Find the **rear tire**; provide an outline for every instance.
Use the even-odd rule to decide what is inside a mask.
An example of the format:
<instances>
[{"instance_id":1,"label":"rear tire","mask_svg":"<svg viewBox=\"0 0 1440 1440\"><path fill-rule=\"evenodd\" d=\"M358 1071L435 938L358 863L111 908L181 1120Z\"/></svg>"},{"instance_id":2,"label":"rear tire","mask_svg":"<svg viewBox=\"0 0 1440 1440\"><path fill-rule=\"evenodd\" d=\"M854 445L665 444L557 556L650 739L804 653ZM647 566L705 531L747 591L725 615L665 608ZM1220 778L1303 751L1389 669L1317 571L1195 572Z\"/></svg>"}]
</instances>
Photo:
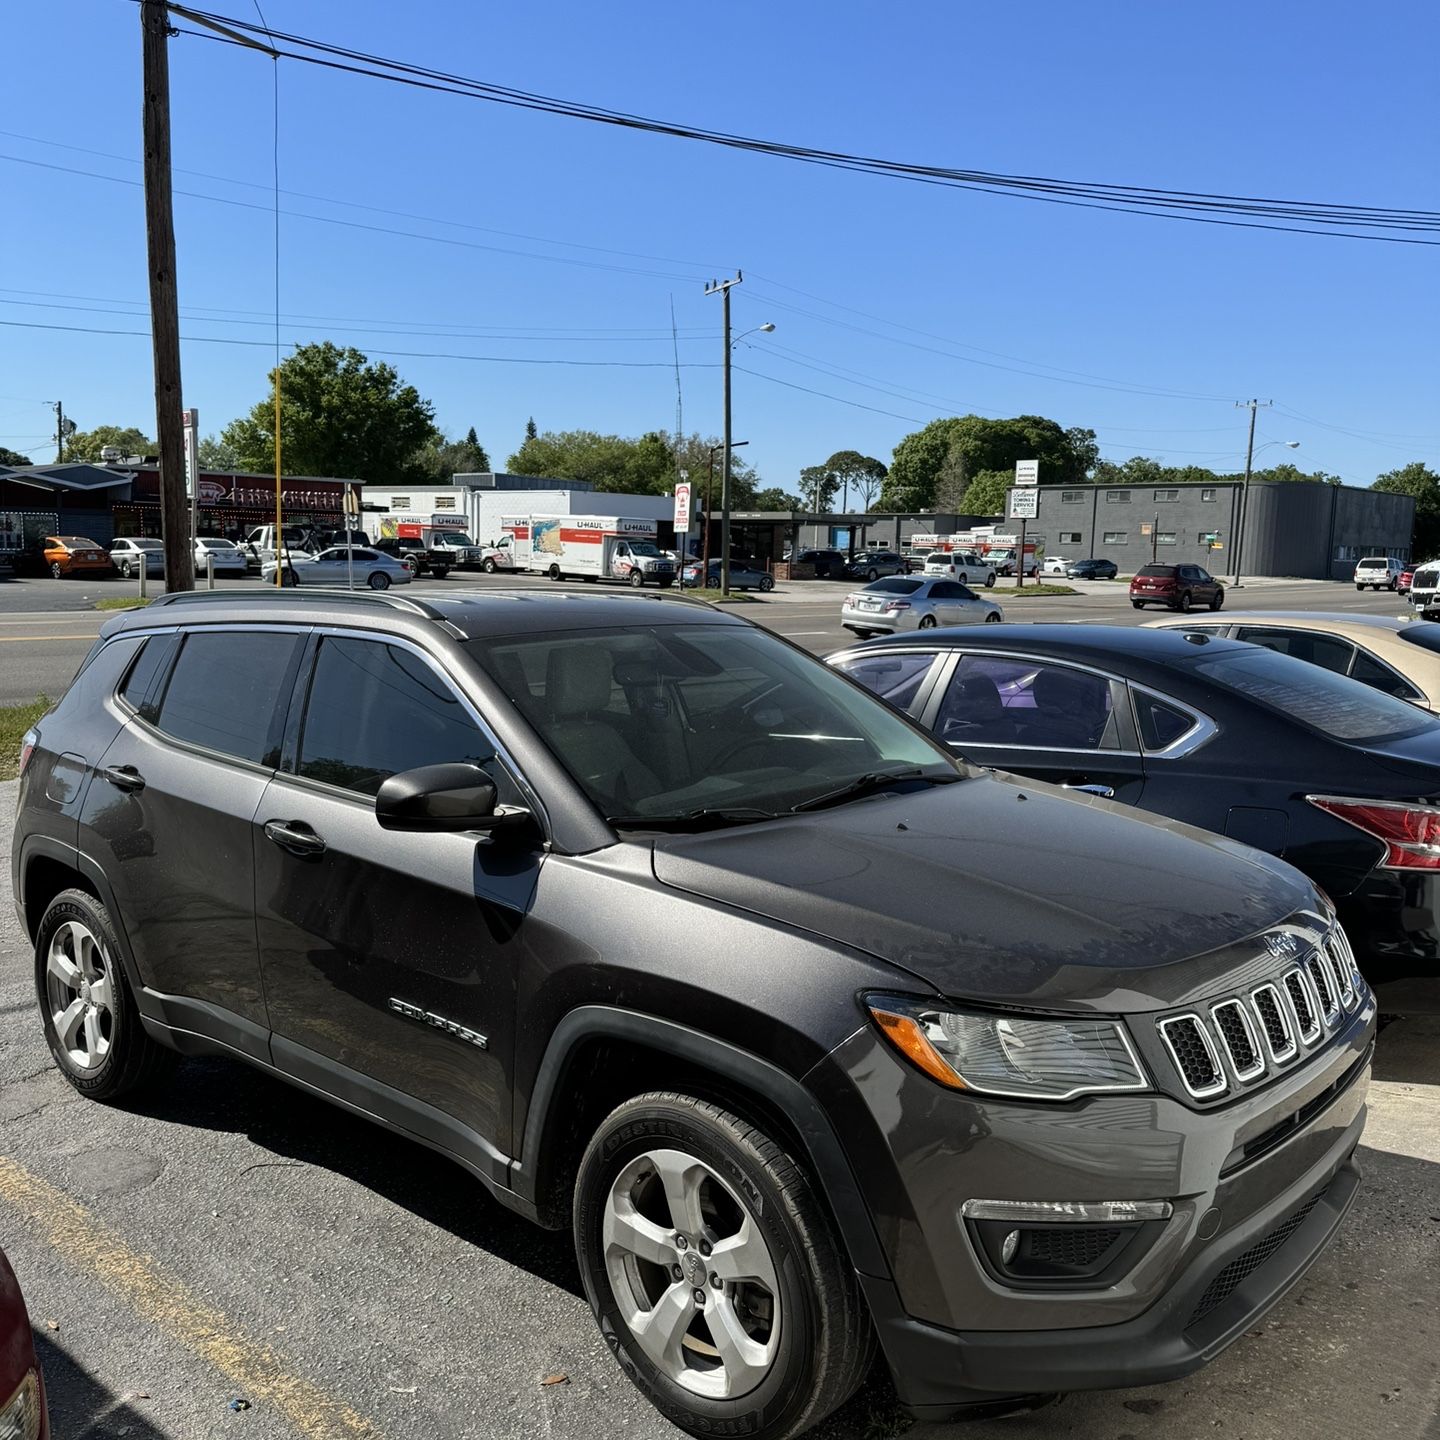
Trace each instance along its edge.
<instances>
[{"instance_id":1,"label":"rear tire","mask_svg":"<svg viewBox=\"0 0 1440 1440\"><path fill-rule=\"evenodd\" d=\"M445 565L432 566L431 573L434 579L440 580L445 578L450 571L450 567Z\"/></svg>"},{"instance_id":2,"label":"rear tire","mask_svg":"<svg viewBox=\"0 0 1440 1440\"><path fill-rule=\"evenodd\" d=\"M1144 608L1145 602L1136 600L1131 602L1134 609L1141 610Z\"/></svg>"},{"instance_id":3,"label":"rear tire","mask_svg":"<svg viewBox=\"0 0 1440 1440\"><path fill-rule=\"evenodd\" d=\"M1362 592L1366 588L1362 585L1358 583L1355 587L1358 592Z\"/></svg>"},{"instance_id":4,"label":"rear tire","mask_svg":"<svg viewBox=\"0 0 1440 1440\"><path fill-rule=\"evenodd\" d=\"M938 622L933 614L928 614L921 617L918 622L918 629L924 629L935 628Z\"/></svg>"},{"instance_id":5,"label":"rear tire","mask_svg":"<svg viewBox=\"0 0 1440 1440\"><path fill-rule=\"evenodd\" d=\"M75 1090L93 1100L108 1101L159 1082L173 1069L178 1056L146 1033L126 981L112 922L105 907L90 893L72 888L59 894L46 909L39 925L35 954L35 980L45 1036L60 1071ZM57 1015L66 1032L63 1039L57 1026Z\"/></svg>"},{"instance_id":6,"label":"rear tire","mask_svg":"<svg viewBox=\"0 0 1440 1440\"><path fill-rule=\"evenodd\" d=\"M773 576L768 574L763 575L758 583L758 587L761 592L768 592L773 591L775 582Z\"/></svg>"},{"instance_id":7,"label":"rear tire","mask_svg":"<svg viewBox=\"0 0 1440 1440\"><path fill-rule=\"evenodd\" d=\"M583 1285L602 1334L631 1380L669 1420L692 1435L743 1434L758 1440L784 1440L809 1430L844 1402L864 1378L874 1357L874 1337L856 1279L812 1184L794 1160L764 1132L715 1104L662 1091L637 1097L620 1106L602 1123L581 1160L575 1189L574 1236ZM708 1252L723 1239L736 1258L726 1266Z\"/></svg>"},{"instance_id":8,"label":"rear tire","mask_svg":"<svg viewBox=\"0 0 1440 1440\"><path fill-rule=\"evenodd\" d=\"M130 560L123 560L120 564L119 568L122 578L128 579L132 578L132 566Z\"/></svg>"},{"instance_id":9,"label":"rear tire","mask_svg":"<svg viewBox=\"0 0 1440 1440\"><path fill-rule=\"evenodd\" d=\"M368 578L367 584L372 590L379 591L387 590L391 584L390 577L383 572L378 571L371 574Z\"/></svg>"},{"instance_id":10,"label":"rear tire","mask_svg":"<svg viewBox=\"0 0 1440 1440\"><path fill-rule=\"evenodd\" d=\"M552 564L547 571L549 578L553 581L557 582L563 579L563 575L558 564Z\"/></svg>"}]
</instances>

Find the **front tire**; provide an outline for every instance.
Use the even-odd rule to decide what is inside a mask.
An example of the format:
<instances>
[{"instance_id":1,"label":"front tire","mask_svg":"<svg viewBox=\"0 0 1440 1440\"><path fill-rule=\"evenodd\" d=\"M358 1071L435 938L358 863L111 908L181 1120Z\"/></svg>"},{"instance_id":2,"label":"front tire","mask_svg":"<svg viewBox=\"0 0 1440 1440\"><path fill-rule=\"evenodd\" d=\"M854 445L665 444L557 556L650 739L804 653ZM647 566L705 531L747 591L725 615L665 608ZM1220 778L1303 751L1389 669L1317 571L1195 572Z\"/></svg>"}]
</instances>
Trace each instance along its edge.
<instances>
[{"instance_id":1,"label":"front tire","mask_svg":"<svg viewBox=\"0 0 1440 1440\"><path fill-rule=\"evenodd\" d=\"M445 565L432 566L431 573L434 578L438 580L444 580L450 571L450 567Z\"/></svg>"},{"instance_id":2,"label":"front tire","mask_svg":"<svg viewBox=\"0 0 1440 1440\"><path fill-rule=\"evenodd\" d=\"M1134 609L1139 610L1143 610L1145 602L1136 600L1131 602Z\"/></svg>"},{"instance_id":3,"label":"front tire","mask_svg":"<svg viewBox=\"0 0 1440 1440\"><path fill-rule=\"evenodd\" d=\"M717 1105L664 1091L640 1096L622 1105L603 1122L581 1160L575 1191L574 1234L582 1281L602 1334L631 1379L669 1420L693 1435L744 1434L759 1440L784 1440L814 1426L853 1393L874 1358L873 1336L854 1275L815 1192L795 1161L762 1131Z\"/></svg>"},{"instance_id":4,"label":"front tire","mask_svg":"<svg viewBox=\"0 0 1440 1440\"><path fill-rule=\"evenodd\" d=\"M493 558L488 558L482 562L482 571L487 574L496 574L497 566Z\"/></svg>"},{"instance_id":5,"label":"front tire","mask_svg":"<svg viewBox=\"0 0 1440 1440\"><path fill-rule=\"evenodd\" d=\"M46 1040L62 1074L75 1090L91 1099L109 1101L159 1081L172 1069L177 1056L154 1040L142 1026L123 971L112 922L104 906L87 892L72 888L59 894L45 910L37 933L35 978Z\"/></svg>"},{"instance_id":6,"label":"front tire","mask_svg":"<svg viewBox=\"0 0 1440 1440\"><path fill-rule=\"evenodd\" d=\"M993 611L986 615L984 623L999 623L1002 618L1000 613Z\"/></svg>"},{"instance_id":7,"label":"front tire","mask_svg":"<svg viewBox=\"0 0 1440 1440\"><path fill-rule=\"evenodd\" d=\"M1177 607L1181 613L1189 614L1192 608L1193 602L1191 593L1187 591L1182 593L1179 599Z\"/></svg>"},{"instance_id":8,"label":"front tire","mask_svg":"<svg viewBox=\"0 0 1440 1440\"><path fill-rule=\"evenodd\" d=\"M984 584L985 584L985 588L993 588L996 582L996 577L994 571L987 574Z\"/></svg>"},{"instance_id":9,"label":"front tire","mask_svg":"<svg viewBox=\"0 0 1440 1440\"><path fill-rule=\"evenodd\" d=\"M127 579L132 578L132 566L130 560L125 560L121 562L119 567L122 578Z\"/></svg>"},{"instance_id":10,"label":"front tire","mask_svg":"<svg viewBox=\"0 0 1440 1440\"><path fill-rule=\"evenodd\" d=\"M1213 611L1218 611L1222 608L1224 601L1224 591L1217 591L1210 601L1209 608Z\"/></svg>"},{"instance_id":11,"label":"front tire","mask_svg":"<svg viewBox=\"0 0 1440 1440\"><path fill-rule=\"evenodd\" d=\"M637 569L632 569L627 580L631 587L636 589L643 588L644 584L644 576L643 572Z\"/></svg>"},{"instance_id":12,"label":"front tire","mask_svg":"<svg viewBox=\"0 0 1440 1440\"><path fill-rule=\"evenodd\" d=\"M761 592L768 592L773 591L775 582L773 576L767 574L763 575L758 583L758 587Z\"/></svg>"},{"instance_id":13,"label":"front tire","mask_svg":"<svg viewBox=\"0 0 1440 1440\"><path fill-rule=\"evenodd\" d=\"M52 578L59 580L63 578L64 572L60 562L52 562L50 567Z\"/></svg>"}]
</instances>

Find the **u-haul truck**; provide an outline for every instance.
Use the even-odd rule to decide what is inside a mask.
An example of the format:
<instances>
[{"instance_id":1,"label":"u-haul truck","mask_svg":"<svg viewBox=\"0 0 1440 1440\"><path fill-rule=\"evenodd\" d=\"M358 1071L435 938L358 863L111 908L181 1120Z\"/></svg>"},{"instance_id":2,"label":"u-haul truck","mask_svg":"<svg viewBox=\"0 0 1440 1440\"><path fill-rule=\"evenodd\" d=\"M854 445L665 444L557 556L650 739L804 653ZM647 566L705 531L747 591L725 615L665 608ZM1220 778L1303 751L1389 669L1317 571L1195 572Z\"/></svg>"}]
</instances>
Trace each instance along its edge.
<instances>
[{"instance_id":1,"label":"u-haul truck","mask_svg":"<svg viewBox=\"0 0 1440 1440\"><path fill-rule=\"evenodd\" d=\"M584 515L545 516L504 516L501 521L502 537L499 548L512 550L515 569L546 574L556 580L577 577L623 581L637 588L649 583L668 588L674 582L674 564L659 551L655 543L659 524L653 519Z\"/></svg>"}]
</instances>

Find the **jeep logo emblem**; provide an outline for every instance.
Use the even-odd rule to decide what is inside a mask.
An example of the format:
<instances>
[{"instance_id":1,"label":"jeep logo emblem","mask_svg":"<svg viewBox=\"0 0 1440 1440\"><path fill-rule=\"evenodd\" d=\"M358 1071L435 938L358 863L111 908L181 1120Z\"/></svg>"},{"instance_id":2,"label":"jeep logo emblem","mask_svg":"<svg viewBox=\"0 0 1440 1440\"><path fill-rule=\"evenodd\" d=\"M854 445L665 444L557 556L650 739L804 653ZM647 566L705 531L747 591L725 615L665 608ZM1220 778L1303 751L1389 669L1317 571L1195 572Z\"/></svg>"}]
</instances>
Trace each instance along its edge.
<instances>
[{"instance_id":1,"label":"jeep logo emblem","mask_svg":"<svg viewBox=\"0 0 1440 1440\"><path fill-rule=\"evenodd\" d=\"M1272 957L1281 961L1292 960L1298 957L1301 948L1295 936L1287 932L1280 932L1264 935L1264 942Z\"/></svg>"}]
</instances>

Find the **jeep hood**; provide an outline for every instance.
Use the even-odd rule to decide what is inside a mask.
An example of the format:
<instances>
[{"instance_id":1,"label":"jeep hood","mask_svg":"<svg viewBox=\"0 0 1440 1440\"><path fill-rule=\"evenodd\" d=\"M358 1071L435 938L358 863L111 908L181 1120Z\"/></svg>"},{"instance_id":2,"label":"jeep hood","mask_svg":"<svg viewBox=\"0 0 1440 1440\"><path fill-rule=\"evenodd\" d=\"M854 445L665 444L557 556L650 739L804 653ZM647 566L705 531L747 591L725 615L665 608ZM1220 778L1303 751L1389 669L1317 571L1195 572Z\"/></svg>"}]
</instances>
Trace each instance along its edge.
<instances>
[{"instance_id":1,"label":"jeep hood","mask_svg":"<svg viewBox=\"0 0 1440 1440\"><path fill-rule=\"evenodd\" d=\"M723 831L659 837L652 852L655 877L664 884L872 955L906 972L896 985L913 990L915 981L953 998L991 1004L1119 1012L1166 1008L1214 991L1238 965L1254 958L1256 933L1301 911L1319 909L1311 883L1287 864L1239 843L1103 800L1073 798L1047 785L1004 775L984 775L949 785Z\"/></svg>"}]
</instances>

